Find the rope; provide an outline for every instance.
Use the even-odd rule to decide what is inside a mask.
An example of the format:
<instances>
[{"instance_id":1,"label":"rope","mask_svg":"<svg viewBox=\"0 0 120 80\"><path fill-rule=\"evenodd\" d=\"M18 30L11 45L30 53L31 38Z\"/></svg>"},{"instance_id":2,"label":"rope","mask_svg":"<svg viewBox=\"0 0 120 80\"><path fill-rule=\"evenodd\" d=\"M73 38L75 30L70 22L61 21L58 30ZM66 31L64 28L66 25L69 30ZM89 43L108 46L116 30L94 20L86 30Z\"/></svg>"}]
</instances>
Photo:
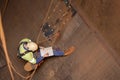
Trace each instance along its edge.
<instances>
[{"instance_id":1,"label":"rope","mask_svg":"<svg viewBox=\"0 0 120 80\"><path fill-rule=\"evenodd\" d=\"M10 64L14 72L20 76L21 77L26 79L26 77L22 75L18 72L16 70L13 66L14 65Z\"/></svg>"},{"instance_id":2,"label":"rope","mask_svg":"<svg viewBox=\"0 0 120 80\"><path fill-rule=\"evenodd\" d=\"M44 24L44 22L45 22L47 18L51 8L54 0L51 0L50 4L47 11L45 18L44 18L42 23ZM40 29L40 33L39 31L38 36L36 40L36 41L38 44L39 40L41 33L40 35L41 31Z\"/></svg>"},{"instance_id":3,"label":"rope","mask_svg":"<svg viewBox=\"0 0 120 80\"><path fill-rule=\"evenodd\" d=\"M34 75L38 67L39 66L35 67L35 68L31 75L30 76L29 78L28 76L29 80L32 80L32 78Z\"/></svg>"},{"instance_id":4,"label":"rope","mask_svg":"<svg viewBox=\"0 0 120 80\"><path fill-rule=\"evenodd\" d=\"M5 0L5 6L3 7L3 11L1 13L2 17L4 14L8 4L8 0Z\"/></svg>"},{"instance_id":5,"label":"rope","mask_svg":"<svg viewBox=\"0 0 120 80\"><path fill-rule=\"evenodd\" d=\"M0 37L2 44L5 55L8 68L9 72L10 72L11 78L13 80L15 80L13 74L13 72L14 70L14 72L18 74L19 76L25 79L27 79L33 75L30 75L26 77L21 74L18 72L16 70L13 66L10 60L7 49L6 45L6 41L3 29L2 25L2 21L1 14L0 15ZM12 71L12 68L13 70L13 71ZM34 72L33 71L33 73L34 73Z\"/></svg>"},{"instance_id":6,"label":"rope","mask_svg":"<svg viewBox=\"0 0 120 80\"><path fill-rule=\"evenodd\" d=\"M6 41L3 28L2 25L2 20L1 11L0 14L0 38L2 42L3 49L5 54L7 65L11 76L12 80L14 80L14 78L12 70L10 66L11 63L10 60L7 49L6 45Z\"/></svg>"}]
</instances>

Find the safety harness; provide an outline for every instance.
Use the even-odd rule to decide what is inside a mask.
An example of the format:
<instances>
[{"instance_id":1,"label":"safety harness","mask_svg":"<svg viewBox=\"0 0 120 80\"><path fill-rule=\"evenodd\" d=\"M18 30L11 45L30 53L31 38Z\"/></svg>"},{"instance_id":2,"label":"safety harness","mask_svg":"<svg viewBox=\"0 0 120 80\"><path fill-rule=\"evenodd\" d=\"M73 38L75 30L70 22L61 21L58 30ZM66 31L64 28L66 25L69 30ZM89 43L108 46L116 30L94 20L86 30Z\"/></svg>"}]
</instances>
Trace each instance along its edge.
<instances>
[{"instance_id":1,"label":"safety harness","mask_svg":"<svg viewBox=\"0 0 120 80\"><path fill-rule=\"evenodd\" d=\"M29 50L25 48L24 47L25 51L26 52L20 53L20 49L19 49L22 44L24 45L28 43L29 42L22 42L19 44L17 56L19 59L22 59L22 55L23 56L28 53L30 52L34 52L30 50Z\"/></svg>"}]
</instances>

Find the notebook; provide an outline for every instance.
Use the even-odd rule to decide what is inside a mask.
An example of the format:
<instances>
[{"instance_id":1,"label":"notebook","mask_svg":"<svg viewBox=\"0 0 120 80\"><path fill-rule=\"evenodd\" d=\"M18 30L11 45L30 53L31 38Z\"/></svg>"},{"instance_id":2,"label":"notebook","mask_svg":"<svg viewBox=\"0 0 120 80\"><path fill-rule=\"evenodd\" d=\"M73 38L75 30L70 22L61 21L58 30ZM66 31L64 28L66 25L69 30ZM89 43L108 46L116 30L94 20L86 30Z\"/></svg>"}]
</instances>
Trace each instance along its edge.
<instances>
[{"instance_id":1,"label":"notebook","mask_svg":"<svg viewBox=\"0 0 120 80\"><path fill-rule=\"evenodd\" d=\"M54 54L53 55L53 51L52 47L48 47L46 48L42 48L40 49L41 55L42 56L46 55L44 54L49 54L49 56L53 56Z\"/></svg>"}]
</instances>

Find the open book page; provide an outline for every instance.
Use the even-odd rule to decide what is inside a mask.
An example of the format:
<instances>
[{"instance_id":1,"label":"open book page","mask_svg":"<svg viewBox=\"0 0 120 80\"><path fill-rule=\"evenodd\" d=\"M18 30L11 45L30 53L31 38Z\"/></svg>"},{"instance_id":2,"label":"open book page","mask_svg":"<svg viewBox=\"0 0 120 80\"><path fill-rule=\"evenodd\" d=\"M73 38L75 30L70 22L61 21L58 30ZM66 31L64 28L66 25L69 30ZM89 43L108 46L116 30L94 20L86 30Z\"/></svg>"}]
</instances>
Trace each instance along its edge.
<instances>
[{"instance_id":1,"label":"open book page","mask_svg":"<svg viewBox=\"0 0 120 80\"><path fill-rule=\"evenodd\" d=\"M53 55L53 51L52 47L46 47L48 48L44 48L40 49L41 55L42 56L46 55L44 54L49 54L49 56L53 56L54 54Z\"/></svg>"}]
</instances>

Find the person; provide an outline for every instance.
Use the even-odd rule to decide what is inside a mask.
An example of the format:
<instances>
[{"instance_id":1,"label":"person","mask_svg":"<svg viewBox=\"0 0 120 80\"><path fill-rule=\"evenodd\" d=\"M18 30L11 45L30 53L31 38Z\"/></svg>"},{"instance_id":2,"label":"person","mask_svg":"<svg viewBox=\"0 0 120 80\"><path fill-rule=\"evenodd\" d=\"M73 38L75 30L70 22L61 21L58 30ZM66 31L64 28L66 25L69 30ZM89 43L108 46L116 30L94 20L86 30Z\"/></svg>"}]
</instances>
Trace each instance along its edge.
<instances>
[{"instance_id":1,"label":"person","mask_svg":"<svg viewBox=\"0 0 120 80\"><path fill-rule=\"evenodd\" d=\"M28 38L26 38L22 39L19 43L19 45L18 49L19 53L17 55L18 57L24 60L30 62L28 63L27 64L24 68L26 71L29 71L27 66L33 64L33 65L38 64L43 61L44 58L54 56L65 56L70 54L74 51L75 47L73 47L73 46L69 48L64 51L63 51L59 49L55 49L52 47L51 46L49 47L43 48L45 47L39 46L33 41Z\"/></svg>"}]
</instances>

